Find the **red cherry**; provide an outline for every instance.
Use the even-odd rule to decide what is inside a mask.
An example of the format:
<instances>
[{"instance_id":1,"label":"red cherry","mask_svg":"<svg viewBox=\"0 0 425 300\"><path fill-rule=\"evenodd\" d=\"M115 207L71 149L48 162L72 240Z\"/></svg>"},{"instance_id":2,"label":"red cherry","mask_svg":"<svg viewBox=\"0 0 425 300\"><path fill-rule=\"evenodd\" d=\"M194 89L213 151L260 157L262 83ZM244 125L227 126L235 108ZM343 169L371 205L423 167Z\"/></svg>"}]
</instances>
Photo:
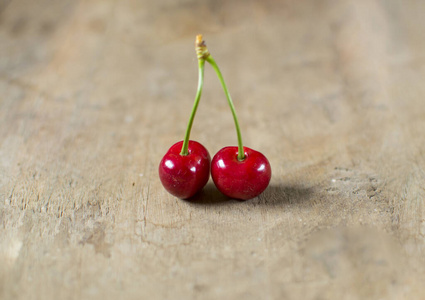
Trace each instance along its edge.
<instances>
[{"instance_id":1,"label":"red cherry","mask_svg":"<svg viewBox=\"0 0 425 300\"><path fill-rule=\"evenodd\" d=\"M243 147L245 158L243 161L238 160L238 147L226 147L219 150L213 158L211 166L211 172L213 180L217 188L225 195L234 199L247 200L255 197L262 193L267 187L271 178L271 167L269 162L263 154L247 147Z\"/></svg>"},{"instance_id":2,"label":"red cherry","mask_svg":"<svg viewBox=\"0 0 425 300\"><path fill-rule=\"evenodd\" d=\"M170 193L178 198L185 199L192 197L204 187L208 181L209 177L210 166L211 158L206 148L198 142L190 140L188 146L188 155L182 155L180 154L182 147L183 141L178 142L171 147L162 159L159 166L159 177L165 189Z\"/></svg>"}]
</instances>

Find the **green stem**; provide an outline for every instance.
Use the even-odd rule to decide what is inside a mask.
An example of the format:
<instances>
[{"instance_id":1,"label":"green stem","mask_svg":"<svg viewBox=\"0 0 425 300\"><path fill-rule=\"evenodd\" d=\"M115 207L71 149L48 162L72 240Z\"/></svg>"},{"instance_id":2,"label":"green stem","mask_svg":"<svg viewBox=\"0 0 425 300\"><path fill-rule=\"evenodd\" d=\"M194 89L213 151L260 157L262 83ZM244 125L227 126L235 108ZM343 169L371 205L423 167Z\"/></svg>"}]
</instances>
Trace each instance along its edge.
<instances>
[{"instance_id":1,"label":"green stem","mask_svg":"<svg viewBox=\"0 0 425 300\"><path fill-rule=\"evenodd\" d=\"M215 61L210 54L209 56L205 58L206 61L211 64L211 65L215 71L221 83L227 98L229 106L231 110L233 117L236 129L238 141L238 160L241 161L245 159L241 133L238 121L233 102L230 95L221 72L218 66Z\"/></svg>"},{"instance_id":2,"label":"green stem","mask_svg":"<svg viewBox=\"0 0 425 300\"><path fill-rule=\"evenodd\" d=\"M190 134L192 126L197 109L201 96L202 92L204 76L204 70L205 60L201 58L202 59L198 59L199 72L198 79L198 86L196 95L194 103L190 117L187 127L181 151L179 154L184 156L189 154L188 150Z\"/></svg>"}]
</instances>

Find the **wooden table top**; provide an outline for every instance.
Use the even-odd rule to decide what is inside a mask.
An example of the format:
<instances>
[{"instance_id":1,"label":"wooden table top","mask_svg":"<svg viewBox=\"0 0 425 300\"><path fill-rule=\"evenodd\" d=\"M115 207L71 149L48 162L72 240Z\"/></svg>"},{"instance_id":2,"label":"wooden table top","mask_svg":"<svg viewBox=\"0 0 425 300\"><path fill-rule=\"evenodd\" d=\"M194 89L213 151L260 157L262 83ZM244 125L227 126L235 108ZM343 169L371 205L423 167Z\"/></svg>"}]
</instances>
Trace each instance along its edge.
<instances>
[{"instance_id":1,"label":"wooden table top","mask_svg":"<svg viewBox=\"0 0 425 300\"><path fill-rule=\"evenodd\" d=\"M0 299L425 299L425 83L425 1L353 1L253 1L110 1L56 1L0 0ZM197 63L194 47L195 35L203 33L208 47L220 67L236 105L245 145L266 154L274 171L269 188L257 198L242 202L226 198L216 189L211 179L201 194L186 202L166 193L158 178L158 163L170 146L183 138L197 86ZM206 66L204 90L190 137L206 146L212 156L224 146L237 145L233 120L220 84L211 68Z\"/></svg>"}]
</instances>

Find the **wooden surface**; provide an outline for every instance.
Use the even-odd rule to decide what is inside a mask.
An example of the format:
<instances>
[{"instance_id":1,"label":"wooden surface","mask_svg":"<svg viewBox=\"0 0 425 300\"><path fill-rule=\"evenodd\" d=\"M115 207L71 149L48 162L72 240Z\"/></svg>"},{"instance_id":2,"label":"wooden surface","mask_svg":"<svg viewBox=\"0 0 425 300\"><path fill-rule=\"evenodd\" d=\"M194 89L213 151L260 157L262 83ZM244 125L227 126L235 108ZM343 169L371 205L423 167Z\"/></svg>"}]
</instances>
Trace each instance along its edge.
<instances>
[{"instance_id":1,"label":"wooden surface","mask_svg":"<svg viewBox=\"0 0 425 300\"><path fill-rule=\"evenodd\" d=\"M0 5L0 299L421 299L425 299L425 170L425 1L416 0L226 1L128 1L59 1L1 0ZM202 194L191 201L176 200L163 189L157 175L158 163L169 147L183 136L197 87L197 64L193 44L197 33L203 33L210 50L224 73L238 113L246 145L264 153L272 163L273 175L270 187L260 196L244 203L224 198L210 181ZM224 95L211 68L207 68L204 92L191 137L204 144L213 156L221 147L236 144L236 135Z\"/></svg>"}]
</instances>

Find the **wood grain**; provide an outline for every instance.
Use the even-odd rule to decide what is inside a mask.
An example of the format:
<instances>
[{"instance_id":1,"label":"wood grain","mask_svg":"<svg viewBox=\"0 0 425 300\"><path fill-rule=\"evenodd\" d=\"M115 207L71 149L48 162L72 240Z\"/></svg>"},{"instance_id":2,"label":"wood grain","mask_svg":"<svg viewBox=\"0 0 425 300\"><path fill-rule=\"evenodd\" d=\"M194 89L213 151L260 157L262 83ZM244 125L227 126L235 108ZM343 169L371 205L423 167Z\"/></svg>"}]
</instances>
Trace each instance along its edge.
<instances>
[{"instance_id":1,"label":"wood grain","mask_svg":"<svg viewBox=\"0 0 425 300\"><path fill-rule=\"evenodd\" d=\"M425 258L425 134L425 25L423 1L312 0L308 1L129 1L47 1L11 0L0 3L0 299L425 299ZM182 139L196 89L197 67L193 43L197 33L203 33L212 54L220 66L235 101L246 145L265 153L274 169L271 185L262 195L245 203L224 198L210 181L201 194L188 202L174 198L163 189L156 174L159 160L173 143ZM191 136L205 145L212 155L225 145L235 145L236 137L225 97L211 68L206 68L204 92Z\"/></svg>"}]
</instances>

